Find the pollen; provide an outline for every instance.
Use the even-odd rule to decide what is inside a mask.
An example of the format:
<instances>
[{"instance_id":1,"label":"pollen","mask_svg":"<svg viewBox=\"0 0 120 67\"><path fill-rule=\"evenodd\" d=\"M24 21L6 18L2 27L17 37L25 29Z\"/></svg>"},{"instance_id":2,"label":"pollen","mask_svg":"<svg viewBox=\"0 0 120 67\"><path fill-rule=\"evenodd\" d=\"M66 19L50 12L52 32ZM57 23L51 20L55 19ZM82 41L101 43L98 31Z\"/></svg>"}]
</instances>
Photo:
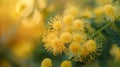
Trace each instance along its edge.
<instances>
[{"instance_id":1,"label":"pollen","mask_svg":"<svg viewBox=\"0 0 120 67\"><path fill-rule=\"evenodd\" d=\"M81 44L80 46L79 42L72 42L69 47L69 50L75 55L79 54L81 49Z\"/></svg>"},{"instance_id":2,"label":"pollen","mask_svg":"<svg viewBox=\"0 0 120 67\"><path fill-rule=\"evenodd\" d=\"M45 58L41 63L41 67L52 67L52 60L49 58Z\"/></svg>"},{"instance_id":3,"label":"pollen","mask_svg":"<svg viewBox=\"0 0 120 67\"><path fill-rule=\"evenodd\" d=\"M76 19L73 23L73 29L79 31L84 31L84 25L82 21L78 19Z\"/></svg>"},{"instance_id":4,"label":"pollen","mask_svg":"<svg viewBox=\"0 0 120 67\"><path fill-rule=\"evenodd\" d=\"M60 66L61 67L72 67L71 61L68 61L66 60L62 62Z\"/></svg>"},{"instance_id":5,"label":"pollen","mask_svg":"<svg viewBox=\"0 0 120 67\"><path fill-rule=\"evenodd\" d=\"M72 41L72 37L70 33L68 32L64 32L60 35L60 39L65 43L70 43Z\"/></svg>"},{"instance_id":6,"label":"pollen","mask_svg":"<svg viewBox=\"0 0 120 67\"><path fill-rule=\"evenodd\" d=\"M72 15L66 15L65 17L64 15L63 22L66 24L71 24L74 18Z\"/></svg>"},{"instance_id":7,"label":"pollen","mask_svg":"<svg viewBox=\"0 0 120 67\"><path fill-rule=\"evenodd\" d=\"M93 40L89 40L83 45L90 53L95 51L97 49L96 42Z\"/></svg>"}]
</instances>

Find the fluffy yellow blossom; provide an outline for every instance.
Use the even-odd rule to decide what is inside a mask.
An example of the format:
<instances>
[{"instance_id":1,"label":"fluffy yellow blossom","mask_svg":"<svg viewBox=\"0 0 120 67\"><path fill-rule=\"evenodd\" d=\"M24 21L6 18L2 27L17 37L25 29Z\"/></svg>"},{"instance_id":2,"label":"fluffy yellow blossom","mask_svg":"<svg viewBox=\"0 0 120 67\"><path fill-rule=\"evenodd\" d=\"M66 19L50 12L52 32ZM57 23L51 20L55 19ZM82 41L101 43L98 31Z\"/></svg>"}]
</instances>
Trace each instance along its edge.
<instances>
[{"instance_id":1,"label":"fluffy yellow blossom","mask_svg":"<svg viewBox=\"0 0 120 67\"><path fill-rule=\"evenodd\" d=\"M71 61L68 61L66 60L62 62L60 66L61 67L72 67Z\"/></svg>"},{"instance_id":2,"label":"fluffy yellow blossom","mask_svg":"<svg viewBox=\"0 0 120 67\"><path fill-rule=\"evenodd\" d=\"M65 43L69 43L73 40L72 39L71 33L67 32L63 32L60 36L60 39L63 40L61 41Z\"/></svg>"},{"instance_id":3,"label":"fluffy yellow blossom","mask_svg":"<svg viewBox=\"0 0 120 67\"><path fill-rule=\"evenodd\" d=\"M81 56L86 57L89 53L87 49L83 46L82 47L80 53ZM82 61L82 60L81 59L81 61Z\"/></svg>"},{"instance_id":4,"label":"fluffy yellow blossom","mask_svg":"<svg viewBox=\"0 0 120 67\"><path fill-rule=\"evenodd\" d=\"M71 33L73 29L73 27L69 25L65 27L64 30L66 32L67 32Z\"/></svg>"},{"instance_id":5,"label":"fluffy yellow blossom","mask_svg":"<svg viewBox=\"0 0 120 67\"><path fill-rule=\"evenodd\" d=\"M58 21L54 21L52 25L54 29L58 30L62 29L62 24L60 20L56 20Z\"/></svg>"},{"instance_id":6,"label":"fluffy yellow blossom","mask_svg":"<svg viewBox=\"0 0 120 67\"><path fill-rule=\"evenodd\" d=\"M16 5L16 13L21 16L24 17L29 16L32 12L33 10L34 0L19 0L17 4Z\"/></svg>"},{"instance_id":7,"label":"fluffy yellow blossom","mask_svg":"<svg viewBox=\"0 0 120 67\"><path fill-rule=\"evenodd\" d=\"M115 7L109 4L108 4L104 6L103 9L106 15L112 19L113 21L115 18Z\"/></svg>"},{"instance_id":8,"label":"fluffy yellow blossom","mask_svg":"<svg viewBox=\"0 0 120 67\"><path fill-rule=\"evenodd\" d=\"M46 50L47 49L49 51L51 51L54 55L61 54L65 48L65 46L61 40L62 39L58 38L56 34L55 35L55 31L54 33L48 33L48 35L43 38L43 42L45 42L44 46Z\"/></svg>"},{"instance_id":9,"label":"fluffy yellow blossom","mask_svg":"<svg viewBox=\"0 0 120 67\"><path fill-rule=\"evenodd\" d=\"M63 17L63 22L66 24L71 24L73 21L74 17L71 15L67 15Z\"/></svg>"},{"instance_id":10,"label":"fluffy yellow blossom","mask_svg":"<svg viewBox=\"0 0 120 67\"><path fill-rule=\"evenodd\" d=\"M95 9L94 12L96 17L101 17L103 14L103 9L100 7L99 7Z\"/></svg>"},{"instance_id":11,"label":"fluffy yellow blossom","mask_svg":"<svg viewBox=\"0 0 120 67\"><path fill-rule=\"evenodd\" d=\"M69 47L69 50L75 55L79 54L81 49L81 44L80 46L79 42L72 42Z\"/></svg>"},{"instance_id":12,"label":"fluffy yellow blossom","mask_svg":"<svg viewBox=\"0 0 120 67\"><path fill-rule=\"evenodd\" d=\"M89 54L87 49L78 42L72 42L69 47L70 52L72 52L69 54L73 56L75 61L79 61L84 62L84 60L88 54Z\"/></svg>"},{"instance_id":13,"label":"fluffy yellow blossom","mask_svg":"<svg viewBox=\"0 0 120 67\"><path fill-rule=\"evenodd\" d=\"M85 46L86 48L89 52L89 53L93 52L97 49L96 42L93 40L89 40L84 44L84 48Z\"/></svg>"},{"instance_id":14,"label":"fluffy yellow blossom","mask_svg":"<svg viewBox=\"0 0 120 67\"><path fill-rule=\"evenodd\" d=\"M73 29L77 31L84 31L84 25L83 21L82 21L78 19L76 19L73 23Z\"/></svg>"},{"instance_id":15,"label":"fluffy yellow blossom","mask_svg":"<svg viewBox=\"0 0 120 67\"><path fill-rule=\"evenodd\" d=\"M93 40L88 40L85 44L81 45L78 43L80 45L75 45L71 46L71 44L70 47L71 47L75 50L72 50L75 52L73 53L74 55L74 58L75 56L74 60L77 61L85 62L85 58L88 56L88 54L90 58L89 59L89 60L94 59L91 55L90 56L89 54L91 53L96 51L97 47L95 41ZM74 54L75 53L76 51L76 54Z\"/></svg>"},{"instance_id":16,"label":"fluffy yellow blossom","mask_svg":"<svg viewBox=\"0 0 120 67\"><path fill-rule=\"evenodd\" d=\"M46 43L44 44L49 46L50 47L52 46L48 44L51 44L52 40L50 39L55 39L56 37L56 33L54 32L47 31L43 37L43 40L42 41Z\"/></svg>"},{"instance_id":17,"label":"fluffy yellow blossom","mask_svg":"<svg viewBox=\"0 0 120 67\"><path fill-rule=\"evenodd\" d=\"M115 44L113 44L112 49L111 47L110 53L113 57L114 55L115 61L119 61L120 59L120 51L119 47Z\"/></svg>"},{"instance_id":18,"label":"fluffy yellow blossom","mask_svg":"<svg viewBox=\"0 0 120 67\"><path fill-rule=\"evenodd\" d=\"M65 48L65 45L63 43L60 39L57 38L53 40L51 45L53 45L53 50L52 51L54 55L58 54L59 53L60 55Z\"/></svg>"},{"instance_id":19,"label":"fluffy yellow blossom","mask_svg":"<svg viewBox=\"0 0 120 67\"><path fill-rule=\"evenodd\" d=\"M117 46L118 45L113 45L110 51L111 56L112 55L116 55L118 53L119 49Z\"/></svg>"},{"instance_id":20,"label":"fluffy yellow blossom","mask_svg":"<svg viewBox=\"0 0 120 67\"><path fill-rule=\"evenodd\" d=\"M52 60L49 58L45 58L41 63L41 67L52 67Z\"/></svg>"},{"instance_id":21,"label":"fluffy yellow blossom","mask_svg":"<svg viewBox=\"0 0 120 67\"><path fill-rule=\"evenodd\" d=\"M67 8L64 13L66 14L64 15L71 15L75 17L79 14L79 11L77 7L74 6L71 6L67 7Z\"/></svg>"},{"instance_id":22,"label":"fluffy yellow blossom","mask_svg":"<svg viewBox=\"0 0 120 67\"><path fill-rule=\"evenodd\" d=\"M45 8L46 8L47 4L47 0L37 0L38 5L41 10Z\"/></svg>"},{"instance_id":23,"label":"fluffy yellow blossom","mask_svg":"<svg viewBox=\"0 0 120 67\"><path fill-rule=\"evenodd\" d=\"M74 33L73 36L73 40L77 42L83 41L82 40L82 35L79 34L81 33Z\"/></svg>"},{"instance_id":24,"label":"fluffy yellow blossom","mask_svg":"<svg viewBox=\"0 0 120 67\"><path fill-rule=\"evenodd\" d=\"M83 12L82 16L86 18L92 18L92 15L90 11L86 11L84 12Z\"/></svg>"}]
</instances>

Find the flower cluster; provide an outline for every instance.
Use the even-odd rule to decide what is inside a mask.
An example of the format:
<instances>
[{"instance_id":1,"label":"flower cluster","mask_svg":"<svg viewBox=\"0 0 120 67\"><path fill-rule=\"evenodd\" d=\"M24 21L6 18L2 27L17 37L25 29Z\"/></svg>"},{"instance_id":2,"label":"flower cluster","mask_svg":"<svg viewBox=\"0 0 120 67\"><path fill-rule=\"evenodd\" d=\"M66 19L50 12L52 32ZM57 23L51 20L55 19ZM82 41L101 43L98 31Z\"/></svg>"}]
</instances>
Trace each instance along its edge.
<instances>
[{"instance_id":1,"label":"flower cluster","mask_svg":"<svg viewBox=\"0 0 120 67\"><path fill-rule=\"evenodd\" d=\"M49 22L49 29L43 36L43 42L45 43L44 45L45 49L46 49L51 52L55 55L58 55L62 53L63 52L69 57L74 57L75 62L76 61L79 61L84 62L84 59L89 55L92 53L96 53L98 45L97 47L97 45L96 41L93 39L91 39L87 32L86 33L85 28L88 28L85 26L89 23L87 23L82 19L80 19L72 15L68 14L69 15L61 16L63 17L57 16ZM92 57L91 57L92 59L94 58Z\"/></svg>"},{"instance_id":2,"label":"flower cluster","mask_svg":"<svg viewBox=\"0 0 120 67\"><path fill-rule=\"evenodd\" d=\"M99 7L94 10L94 14L96 18L103 17L104 16L111 21L114 21L116 18L116 9L117 11L116 6L114 6L110 4L106 4L106 5Z\"/></svg>"}]
</instances>

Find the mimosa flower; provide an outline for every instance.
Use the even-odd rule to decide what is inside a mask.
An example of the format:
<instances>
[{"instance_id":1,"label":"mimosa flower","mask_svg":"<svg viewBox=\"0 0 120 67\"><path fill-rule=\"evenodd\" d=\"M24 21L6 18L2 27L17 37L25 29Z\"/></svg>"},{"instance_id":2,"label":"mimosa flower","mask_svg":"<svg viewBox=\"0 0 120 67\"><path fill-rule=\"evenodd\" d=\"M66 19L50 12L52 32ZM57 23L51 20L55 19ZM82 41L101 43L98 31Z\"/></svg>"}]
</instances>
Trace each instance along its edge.
<instances>
[{"instance_id":1,"label":"mimosa flower","mask_svg":"<svg viewBox=\"0 0 120 67\"><path fill-rule=\"evenodd\" d=\"M99 7L95 9L94 12L95 16L97 17L101 17L104 13L103 14L103 9L100 7Z\"/></svg>"},{"instance_id":2,"label":"mimosa flower","mask_svg":"<svg viewBox=\"0 0 120 67\"><path fill-rule=\"evenodd\" d=\"M45 8L46 8L48 2L46 1L48 0L37 0L38 5L41 10Z\"/></svg>"},{"instance_id":3,"label":"mimosa flower","mask_svg":"<svg viewBox=\"0 0 120 67\"><path fill-rule=\"evenodd\" d=\"M41 67L52 67L52 60L49 58L45 58L41 63Z\"/></svg>"},{"instance_id":4,"label":"mimosa flower","mask_svg":"<svg viewBox=\"0 0 120 67\"><path fill-rule=\"evenodd\" d=\"M54 54L54 55L61 54L65 48L65 47L64 43L59 39L61 38L58 38L56 34L55 35L55 31L54 33L52 32L51 32L43 38L43 42L45 42L44 47L45 45L45 49L46 49Z\"/></svg>"},{"instance_id":5,"label":"mimosa flower","mask_svg":"<svg viewBox=\"0 0 120 67\"><path fill-rule=\"evenodd\" d=\"M105 14L113 20L115 19L115 7L109 4L108 4L103 7Z\"/></svg>"},{"instance_id":6,"label":"mimosa flower","mask_svg":"<svg viewBox=\"0 0 120 67\"><path fill-rule=\"evenodd\" d=\"M73 39L75 42L79 42L83 41L83 38L81 34L79 33L74 33L73 35Z\"/></svg>"},{"instance_id":7,"label":"mimosa flower","mask_svg":"<svg viewBox=\"0 0 120 67\"><path fill-rule=\"evenodd\" d=\"M69 47L69 49L74 55L78 55L80 53L81 49L81 44L80 46L79 42L72 42Z\"/></svg>"},{"instance_id":8,"label":"mimosa flower","mask_svg":"<svg viewBox=\"0 0 120 67\"><path fill-rule=\"evenodd\" d=\"M83 21L76 19L73 23L73 29L77 31L84 31L84 25Z\"/></svg>"},{"instance_id":9,"label":"mimosa flower","mask_svg":"<svg viewBox=\"0 0 120 67\"><path fill-rule=\"evenodd\" d=\"M71 61L68 61L66 60L62 62L60 66L61 67L72 67Z\"/></svg>"},{"instance_id":10,"label":"mimosa flower","mask_svg":"<svg viewBox=\"0 0 120 67\"><path fill-rule=\"evenodd\" d=\"M79 11L77 7L75 6L68 6L66 10L64 12L65 15L71 15L75 17L79 14Z\"/></svg>"},{"instance_id":11,"label":"mimosa flower","mask_svg":"<svg viewBox=\"0 0 120 67\"><path fill-rule=\"evenodd\" d=\"M72 24L74 17L71 15L67 15L63 17L63 22L66 24Z\"/></svg>"},{"instance_id":12,"label":"mimosa flower","mask_svg":"<svg viewBox=\"0 0 120 67\"><path fill-rule=\"evenodd\" d=\"M120 48L115 44L114 43L110 51L110 54L114 57L115 61L119 61L120 59Z\"/></svg>"},{"instance_id":13,"label":"mimosa flower","mask_svg":"<svg viewBox=\"0 0 120 67\"><path fill-rule=\"evenodd\" d=\"M97 48L96 43L94 40L89 40L83 45L89 52L90 53L96 51Z\"/></svg>"},{"instance_id":14,"label":"mimosa flower","mask_svg":"<svg viewBox=\"0 0 120 67\"><path fill-rule=\"evenodd\" d=\"M88 18L88 19L92 18L92 13L89 11L85 11L85 13L84 11L82 15L84 18Z\"/></svg>"},{"instance_id":15,"label":"mimosa flower","mask_svg":"<svg viewBox=\"0 0 120 67\"><path fill-rule=\"evenodd\" d=\"M67 25L64 30L66 32L72 33L73 29L74 28L69 25Z\"/></svg>"},{"instance_id":16,"label":"mimosa flower","mask_svg":"<svg viewBox=\"0 0 120 67\"><path fill-rule=\"evenodd\" d=\"M62 25L61 21L57 20L58 21L54 21L54 23L52 25L54 29L58 30L62 29Z\"/></svg>"},{"instance_id":17,"label":"mimosa flower","mask_svg":"<svg viewBox=\"0 0 120 67\"><path fill-rule=\"evenodd\" d=\"M59 54L63 53L62 52L65 48L65 46L62 41L58 38L57 38L53 40L51 46L52 44L53 49L52 47L53 50L52 51L54 55Z\"/></svg>"},{"instance_id":18,"label":"mimosa flower","mask_svg":"<svg viewBox=\"0 0 120 67\"><path fill-rule=\"evenodd\" d=\"M70 43L72 41L72 37L70 33L68 32L64 32L60 35L60 39L65 43Z\"/></svg>"}]
</instances>

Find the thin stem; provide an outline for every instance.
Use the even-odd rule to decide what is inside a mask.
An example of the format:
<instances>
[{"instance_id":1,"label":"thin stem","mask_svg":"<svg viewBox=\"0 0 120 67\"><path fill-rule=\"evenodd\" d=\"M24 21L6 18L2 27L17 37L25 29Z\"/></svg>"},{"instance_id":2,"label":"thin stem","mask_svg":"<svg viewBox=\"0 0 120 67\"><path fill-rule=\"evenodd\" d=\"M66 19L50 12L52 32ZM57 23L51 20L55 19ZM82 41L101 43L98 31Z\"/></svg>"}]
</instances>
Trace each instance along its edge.
<instances>
[{"instance_id":1,"label":"thin stem","mask_svg":"<svg viewBox=\"0 0 120 67\"><path fill-rule=\"evenodd\" d=\"M72 61L74 57L70 58L70 59L71 63Z\"/></svg>"},{"instance_id":2,"label":"thin stem","mask_svg":"<svg viewBox=\"0 0 120 67\"><path fill-rule=\"evenodd\" d=\"M93 37L100 32L106 28L111 24L114 22L110 22L104 26L92 35L92 37Z\"/></svg>"}]
</instances>

